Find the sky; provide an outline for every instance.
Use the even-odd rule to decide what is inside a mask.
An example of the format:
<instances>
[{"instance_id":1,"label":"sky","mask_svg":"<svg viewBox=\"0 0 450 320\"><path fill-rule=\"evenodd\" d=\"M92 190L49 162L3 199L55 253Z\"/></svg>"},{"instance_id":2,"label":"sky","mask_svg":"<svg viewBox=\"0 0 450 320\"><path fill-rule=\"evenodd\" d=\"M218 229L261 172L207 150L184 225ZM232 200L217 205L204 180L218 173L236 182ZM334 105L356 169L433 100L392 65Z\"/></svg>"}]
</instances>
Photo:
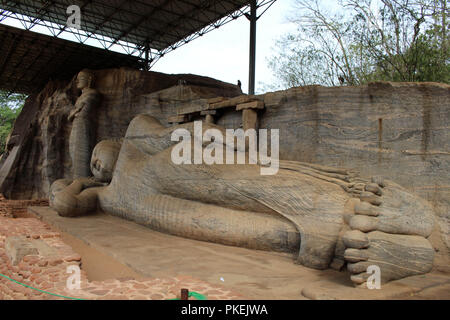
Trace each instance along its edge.
<instances>
[{"instance_id":1,"label":"sky","mask_svg":"<svg viewBox=\"0 0 450 320\"><path fill-rule=\"evenodd\" d=\"M170 74L183 73L188 73L211 77L223 81L235 84L241 80L243 93L248 93L248 83L250 23L246 17L242 17L210 32L167 54L154 65L151 70ZM277 0L259 19L257 23L256 68L256 93L263 93L263 84L277 87L276 79L268 66L268 59L275 54L274 50L277 40L288 33L295 33L297 28L296 24L288 22L288 17L297 14L295 7L296 0ZM339 8L335 0L320 0L320 4L327 10L333 12ZM23 28L18 21L8 18L1 23ZM50 34L45 27L35 26L32 31ZM76 39L71 32L65 32L60 37L70 40ZM98 46L95 40L90 39L85 43ZM373 0L374 8L380 0ZM259 16L266 8L262 8L258 12Z\"/></svg>"},{"instance_id":2,"label":"sky","mask_svg":"<svg viewBox=\"0 0 450 320\"><path fill-rule=\"evenodd\" d=\"M243 16L193 41L188 44L173 51L159 60L151 70L167 73L189 73L211 77L220 80L236 84L239 79L242 83L242 91L248 92L249 50L250 24L247 18ZM260 18L257 23L256 66L256 92L260 91L261 83L271 84L276 80L268 66L267 59L272 55L276 40L286 33L295 31L295 24L287 22L287 17L292 9L293 0L277 0ZM258 14L262 13L263 9L259 9Z\"/></svg>"}]
</instances>

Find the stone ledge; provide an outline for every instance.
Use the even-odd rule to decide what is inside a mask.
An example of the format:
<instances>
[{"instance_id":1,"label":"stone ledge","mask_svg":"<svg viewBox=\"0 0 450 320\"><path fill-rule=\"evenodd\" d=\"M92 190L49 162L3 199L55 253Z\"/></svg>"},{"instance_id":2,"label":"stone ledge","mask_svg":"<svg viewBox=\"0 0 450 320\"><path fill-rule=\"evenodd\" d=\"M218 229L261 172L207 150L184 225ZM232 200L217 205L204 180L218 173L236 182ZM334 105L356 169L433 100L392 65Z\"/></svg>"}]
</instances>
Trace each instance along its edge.
<instances>
[{"instance_id":1,"label":"stone ledge","mask_svg":"<svg viewBox=\"0 0 450 320\"><path fill-rule=\"evenodd\" d=\"M11 260L12 265L16 266L20 262L21 262L24 257L28 255L35 255L39 254L38 249L24 236L14 236L6 238L5 243L5 250L7 257Z\"/></svg>"}]
</instances>

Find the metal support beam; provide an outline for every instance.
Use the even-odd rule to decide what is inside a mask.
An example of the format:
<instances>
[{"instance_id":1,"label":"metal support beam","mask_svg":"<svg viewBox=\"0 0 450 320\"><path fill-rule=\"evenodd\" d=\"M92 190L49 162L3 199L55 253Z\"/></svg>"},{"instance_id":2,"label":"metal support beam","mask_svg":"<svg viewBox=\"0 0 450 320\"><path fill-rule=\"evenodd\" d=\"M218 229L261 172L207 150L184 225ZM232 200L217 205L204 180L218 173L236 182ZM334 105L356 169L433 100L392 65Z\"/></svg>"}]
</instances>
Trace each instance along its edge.
<instances>
[{"instance_id":1,"label":"metal support beam","mask_svg":"<svg viewBox=\"0 0 450 320\"><path fill-rule=\"evenodd\" d=\"M250 21L250 33L249 68L249 85L248 94L252 96L255 92L255 82L256 60L256 33L257 11L257 0L251 0L250 6L250 14L248 17Z\"/></svg>"},{"instance_id":2,"label":"metal support beam","mask_svg":"<svg viewBox=\"0 0 450 320\"><path fill-rule=\"evenodd\" d=\"M150 52L151 54L149 46L146 46L144 50L145 50L145 61L146 71L149 71L150 69Z\"/></svg>"}]
</instances>

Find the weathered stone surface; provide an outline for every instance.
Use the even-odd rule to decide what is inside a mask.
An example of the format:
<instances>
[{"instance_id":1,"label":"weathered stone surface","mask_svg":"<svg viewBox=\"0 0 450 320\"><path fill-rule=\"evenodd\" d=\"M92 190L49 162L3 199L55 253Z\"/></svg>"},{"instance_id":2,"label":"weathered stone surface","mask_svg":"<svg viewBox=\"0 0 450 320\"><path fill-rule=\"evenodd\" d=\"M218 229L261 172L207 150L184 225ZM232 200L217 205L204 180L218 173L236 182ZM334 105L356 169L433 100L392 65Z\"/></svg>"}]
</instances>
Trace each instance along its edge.
<instances>
[{"instance_id":1,"label":"weathered stone surface","mask_svg":"<svg viewBox=\"0 0 450 320\"><path fill-rule=\"evenodd\" d=\"M0 162L0 190L7 198L22 199L47 197L51 182L61 178L72 178L73 166L69 154L69 141L72 125L68 118L70 112L74 110L76 102L80 94L76 88L76 74L72 80L50 82L42 92L28 98L23 110L15 124L8 147ZM198 99L206 99L218 97L233 97L242 94L241 90L236 86L209 78L186 74L172 75L121 68L94 71L94 86L101 98L100 104L92 110L91 118L95 139L93 146L100 141L112 138L122 138L131 120L137 115L143 113L150 113L168 126L168 117L176 115L176 107L182 103Z\"/></svg>"},{"instance_id":2,"label":"weathered stone surface","mask_svg":"<svg viewBox=\"0 0 450 320\"><path fill-rule=\"evenodd\" d=\"M190 101L181 105L177 107L177 114L180 115L185 115L193 113L200 112L208 107L208 99L200 99L196 100Z\"/></svg>"},{"instance_id":3,"label":"weathered stone surface","mask_svg":"<svg viewBox=\"0 0 450 320\"><path fill-rule=\"evenodd\" d=\"M25 256L39 254L38 249L34 246L32 244L31 240L25 237L21 236L15 236L6 238L5 243L5 250L6 254L10 260L13 265L18 265L19 263Z\"/></svg>"},{"instance_id":4,"label":"weathered stone surface","mask_svg":"<svg viewBox=\"0 0 450 320\"><path fill-rule=\"evenodd\" d=\"M357 284L361 284L367 281L371 274L367 272L369 266L375 266L379 267L381 272L380 276L383 283L393 280L401 279L408 276L429 273L432 269L432 263L434 254L434 250L428 241L422 237L412 236L394 235L376 231L368 234L368 238L369 244L368 248L350 248L345 251L345 257L348 262L347 268L352 275L350 279ZM358 243L351 243L355 244L359 247Z\"/></svg>"},{"instance_id":5,"label":"weathered stone surface","mask_svg":"<svg viewBox=\"0 0 450 320\"><path fill-rule=\"evenodd\" d=\"M432 204L439 228L431 234L429 217L421 219L419 210L409 211L405 208L414 208L416 198L411 202L407 196L400 196L403 206L400 210L392 209L398 207L395 201L398 188L387 185L377 178L362 184L362 206L353 210L358 217L349 224L355 229L370 234L377 231L392 235L429 237L437 254L435 260L439 266L448 266L449 253L448 249L450 230L450 207L449 132L450 105L449 98L450 86L430 83L415 84L403 83L375 83L360 87L325 88L317 86L298 88L257 96L243 96L209 105L213 108L219 108L220 112L215 118L217 124L225 128L238 128L243 125L242 114L226 107L257 100L264 101L265 108L258 120L261 128L280 129L280 158L285 160L302 161L301 172L312 171L304 167L306 163L359 170L362 177L386 177L407 188L406 194L417 193ZM174 101L173 97L184 97L186 102L209 97L187 86L179 86L147 95L145 103L155 107L144 110L167 127L168 117L176 115L180 100ZM100 113L97 118L100 123L109 123L106 115L118 122L110 126L118 131L111 131L109 126L99 126L97 136L122 137L131 118L124 116L115 106L112 113ZM61 163L62 156L52 157L59 152L48 148L43 152L47 155L46 162ZM166 145L155 151L154 145L138 140L134 142L144 154L149 152L143 145L151 145L152 152L160 152L170 146ZM237 208L241 197L231 192L224 201L228 201L228 207ZM126 95L126 101L135 99L128 94L123 83L114 87L115 95ZM340 178L339 186L347 184L347 175L336 171L331 174ZM52 174L53 177L66 177L66 172L70 172L70 163L64 161L63 174ZM29 161L36 157L28 157L25 161L30 168L38 167L41 160ZM30 188L45 190L43 179ZM47 177L49 168L45 162L40 174ZM409 222L410 217L414 223L405 223L406 229L396 224L396 220ZM297 165L284 161L284 169L291 170ZM10 166L19 169L21 176L25 164ZM157 198L162 203L170 203L179 209L174 202ZM138 216L136 220L147 221L146 217ZM111 105L118 105L113 98L109 100ZM15 191L21 188L15 184L11 190ZM120 213L128 218L130 211ZM104 90L101 95L114 95ZM406 214L404 218L398 219L401 212ZM317 251L323 251L324 247L317 246ZM67 134L60 140L66 143ZM321 175L325 170L316 168ZM129 159L136 155L130 151ZM37 132L35 137L45 136ZM135 189L135 195L143 191ZM323 230L317 227L318 234ZM141 133L146 130L136 130Z\"/></svg>"},{"instance_id":6,"label":"weathered stone surface","mask_svg":"<svg viewBox=\"0 0 450 320\"><path fill-rule=\"evenodd\" d=\"M172 116L168 117L168 121L170 124L174 124L186 122L188 121L188 116L184 115L179 115L175 116Z\"/></svg>"},{"instance_id":7,"label":"weathered stone surface","mask_svg":"<svg viewBox=\"0 0 450 320\"><path fill-rule=\"evenodd\" d=\"M430 240L437 252L434 265L443 270L450 271L450 178L450 85L434 83L372 83L362 87L338 87L328 88L319 86L299 87L263 95L265 111L259 118L260 128L280 129L280 158L285 159L355 169L365 176L383 177L394 181L430 202L433 207L437 223ZM216 119L216 123L227 128L237 128L241 123L241 115L237 112L229 112Z\"/></svg>"},{"instance_id":8,"label":"weathered stone surface","mask_svg":"<svg viewBox=\"0 0 450 320\"><path fill-rule=\"evenodd\" d=\"M93 83L95 79L94 73L89 70L82 70L78 75L76 79L76 88L82 91L81 95L76 100L73 110L69 114L68 119L72 127L69 138L69 149L73 174L73 178L90 177L90 160L95 140L95 117L93 117L100 102L101 96L97 90L93 88Z\"/></svg>"},{"instance_id":9,"label":"weathered stone surface","mask_svg":"<svg viewBox=\"0 0 450 320\"><path fill-rule=\"evenodd\" d=\"M102 152L102 143L96 146L95 156L101 165L113 170L111 182L107 186L94 188L90 185L95 182L78 179L61 189L57 180L51 187L52 207L62 216L69 217L85 215L99 208L106 212L143 224L155 230L189 238L257 249L293 252L299 247L297 262L305 266L320 269L327 269L333 260L343 257L351 267L352 281L359 284L363 280L361 268L369 263L377 263L382 269L385 282L429 272L433 264L434 251L428 240L433 228L433 215L431 205L389 180L376 185L370 179L359 176L347 170L311 164L281 160L278 173L270 176L261 174L260 165L242 164L193 164L185 165L174 163L172 155L182 143L170 141L171 132L181 128L193 135L197 125L192 123L166 128L156 119L148 115L139 115L131 122L120 148L115 157L106 149ZM356 195L362 201L379 209L379 216L364 215L362 211L353 213L347 226L344 217L348 202L354 203ZM338 243L343 230L349 227L354 230L344 236L344 247L338 250ZM226 129L206 124L201 130L205 131L213 128L220 132ZM101 169L93 173L98 181L105 181ZM294 236L293 227L297 230L300 238ZM246 108L244 112L257 112Z\"/></svg>"},{"instance_id":10,"label":"weathered stone surface","mask_svg":"<svg viewBox=\"0 0 450 320\"><path fill-rule=\"evenodd\" d=\"M259 100L257 101L255 101L242 104L238 104L236 107L237 112L238 111L248 109L264 109L264 102Z\"/></svg>"},{"instance_id":11,"label":"weathered stone surface","mask_svg":"<svg viewBox=\"0 0 450 320\"><path fill-rule=\"evenodd\" d=\"M256 111L251 109L243 109L242 111L242 115L243 129L246 131L250 129L254 129L257 130L258 128L258 116Z\"/></svg>"},{"instance_id":12,"label":"weathered stone surface","mask_svg":"<svg viewBox=\"0 0 450 320\"><path fill-rule=\"evenodd\" d=\"M227 99L223 101L215 103L210 103L208 109L214 110L219 109L230 107L234 107L241 104L244 104L262 99L256 96L252 95L242 95L234 98L228 99Z\"/></svg>"},{"instance_id":13,"label":"weathered stone surface","mask_svg":"<svg viewBox=\"0 0 450 320\"><path fill-rule=\"evenodd\" d=\"M360 249L366 248L369 246L369 242L368 238L366 234L358 230L352 230L354 231L350 231L344 236L343 240L346 246L348 247Z\"/></svg>"}]
</instances>

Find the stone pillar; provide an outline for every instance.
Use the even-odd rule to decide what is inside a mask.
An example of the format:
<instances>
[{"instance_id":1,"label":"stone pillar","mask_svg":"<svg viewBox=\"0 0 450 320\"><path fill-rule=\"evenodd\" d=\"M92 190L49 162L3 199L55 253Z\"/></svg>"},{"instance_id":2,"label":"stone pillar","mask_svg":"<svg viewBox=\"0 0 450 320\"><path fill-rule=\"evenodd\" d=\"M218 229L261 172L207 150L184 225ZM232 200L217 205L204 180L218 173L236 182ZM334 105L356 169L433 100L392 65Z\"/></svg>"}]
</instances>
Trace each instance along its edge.
<instances>
[{"instance_id":1,"label":"stone pillar","mask_svg":"<svg viewBox=\"0 0 450 320\"><path fill-rule=\"evenodd\" d=\"M215 119L214 117L216 114L216 110L204 110L206 111L202 111L201 114L203 116L205 116L205 122L210 124L214 124L215 123Z\"/></svg>"},{"instance_id":2,"label":"stone pillar","mask_svg":"<svg viewBox=\"0 0 450 320\"><path fill-rule=\"evenodd\" d=\"M257 130L257 126L258 116L256 111L252 109L244 109L246 110L242 110L242 122L244 131L246 131L249 129L253 129Z\"/></svg>"},{"instance_id":3,"label":"stone pillar","mask_svg":"<svg viewBox=\"0 0 450 320\"><path fill-rule=\"evenodd\" d=\"M263 102L258 100L259 101L248 102L250 103L239 104L235 107L237 111L242 111L242 123L244 131L248 130L249 129L253 129L258 130L258 119L257 110L260 109L264 109L264 104Z\"/></svg>"}]
</instances>

